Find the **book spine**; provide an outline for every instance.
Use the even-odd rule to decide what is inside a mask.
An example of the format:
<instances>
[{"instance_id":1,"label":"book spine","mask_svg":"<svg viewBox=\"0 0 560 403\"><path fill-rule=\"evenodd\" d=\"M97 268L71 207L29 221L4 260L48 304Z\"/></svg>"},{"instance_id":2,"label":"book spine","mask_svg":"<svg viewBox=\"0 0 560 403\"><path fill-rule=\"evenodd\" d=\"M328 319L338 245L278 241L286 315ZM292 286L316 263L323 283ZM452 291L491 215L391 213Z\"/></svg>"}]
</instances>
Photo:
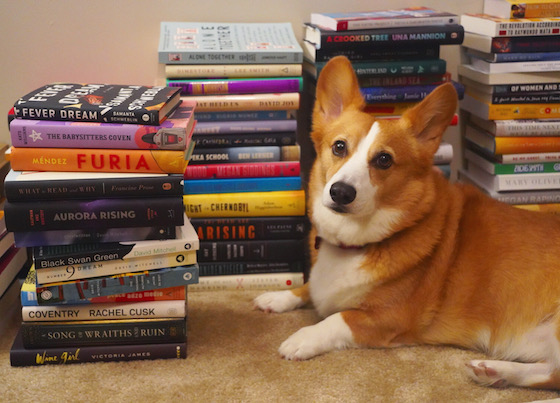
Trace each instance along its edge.
<instances>
[{"instance_id":1,"label":"book spine","mask_svg":"<svg viewBox=\"0 0 560 403\"><path fill-rule=\"evenodd\" d=\"M14 232L15 244L19 247L47 246L52 245L67 245L83 243L106 242L136 241L145 240L161 240L175 238L176 234L176 226L158 226L138 227L108 228L104 229L88 228L65 230L50 230Z\"/></svg>"},{"instance_id":2,"label":"book spine","mask_svg":"<svg viewBox=\"0 0 560 403\"><path fill-rule=\"evenodd\" d=\"M152 225L169 226L184 225L184 216L180 197L168 197L166 198L97 199L84 201L80 200L69 200L46 202L23 202L13 203L6 200L4 208L6 215L6 225L9 231L70 230L83 226L90 228L135 227L143 227Z\"/></svg>"},{"instance_id":3,"label":"book spine","mask_svg":"<svg viewBox=\"0 0 560 403\"><path fill-rule=\"evenodd\" d=\"M451 81L451 74L448 71L444 74L399 76L377 77L363 77L359 79L360 88L377 87L402 86L425 85L439 85Z\"/></svg>"},{"instance_id":4,"label":"book spine","mask_svg":"<svg viewBox=\"0 0 560 403\"><path fill-rule=\"evenodd\" d=\"M184 179L225 179L244 178L281 177L300 176L300 161L280 161L278 162L237 163L194 165L189 165L186 169L184 175Z\"/></svg>"},{"instance_id":5,"label":"book spine","mask_svg":"<svg viewBox=\"0 0 560 403\"><path fill-rule=\"evenodd\" d=\"M434 155L433 159L433 163L437 165L450 164L453 158L453 146L449 143L443 142L439 145L438 149Z\"/></svg>"},{"instance_id":6,"label":"book spine","mask_svg":"<svg viewBox=\"0 0 560 403\"><path fill-rule=\"evenodd\" d=\"M189 165L213 164L217 163L221 164L226 163L248 163L267 162L290 161L299 160L298 145L290 146L266 146L244 147L199 148L194 149Z\"/></svg>"},{"instance_id":7,"label":"book spine","mask_svg":"<svg viewBox=\"0 0 560 403\"><path fill-rule=\"evenodd\" d=\"M254 110L252 111L230 111L208 112L201 112L197 111L196 116L198 122L212 122L243 121L266 120L294 120L296 116L296 110L286 110L274 111Z\"/></svg>"},{"instance_id":8,"label":"book spine","mask_svg":"<svg viewBox=\"0 0 560 403\"><path fill-rule=\"evenodd\" d=\"M196 147L232 147L241 146L245 147L252 146L277 146L292 145L296 144L296 131L292 132L262 133L249 133L237 134L233 136L230 134L209 134L193 135L193 139L196 143Z\"/></svg>"},{"instance_id":9,"label":"book spine","mask_svg":"<svg viewBox=\"0 0 560 403\"><path fill-rule=\"evenodd\" d=\"M291 64L300 63L304 60L301 52L289 51L284 52L274 51L266 52L262 51L256 52L230 52L218 51L214 52L205 50L199 51L195 51L195 49L190 49L186 51L173 51L169 52L158 50L159 63L164 64L208 64L217 61L223 64L240 64L250 62L256 64Z\"/></svg>"},{"instance_id":10,"label":"book spine","mask_svg":"<svg viewBox=\"0 0 560 403\"><path fill-rule=\"evenodd\" d=\"M551 103L560 103L560 92L556 93L534 93L529 95L513 94L507 94L493 95L491 100L492 104L511 104L530 103L534 104Z\"/></svg>"},{"instance_id":11,"label":"book spine","mask_svg":"<svg viewBox=\"0 0 560 403\"><path fill-rule=\"evenodd\" d=\"M201 263L225 261L223 262L256 261L293 261L303 259L305 254L307 245L299 240L241 240L227 241L223 240L221 241L202 241L198 253L198 261Z\"/></svg>"},{"instance_id":12,"label":"book spine","mask_svg":"<svg viewBox=\"0 0 560 403\"><path fill-rule=\"evenodd\" d=\"M196 101L197 105L197 112L213 112L236 111L252 111L257 110L264 111L295 110L299 109L300 103L300 94L296 92L289 93L248 94L234 95L206 95L200 96L196 95L183 98L186 99Z\"/></svg>"},{"instance_id":13,"label":"book spine","mask_svg":"<svg viewBox=\"0 0 560 403\"><path fill-rule=\"evenodd\" d=\"M185 180L184 186L185 194L199 194L222 193L251 192L285 191L292 190L297 190L302 188L301 178L299 177L281 177L259 178L245 178L223 179L207 179Z\"/></svg>"},{"instance_id":14,"label":"book spine","mask_svg":"<svg viewBox=\"0 0 560 403\"><path fill-rule=\"evenodd\" d=\"M437 59L440 55L440 50L439 46L433 46L427 45L419 47L406 47L390 49L381 48L351 49L353 48L343 49L315 49L313 62L326 62L336 56L345 56L351 61L355 62L359 61L378 60L404 60L427 59Z\"/></svg>"},{"instance_id":15,"label":"book spine","mask_svg":"<svg viewBox=\"0 0 560 403\"><path fill-rule=\"evenodd\" d=\"M306 214L305 203L305 194L303 190L297 190L295 191L259 192L191 195L184 195L183 198L187 215L192 218L199 217L252 217L275 216L302 216Z\"/></svg>"},{"instance_id":16,"label":"book spine","mask_svg":"<svg viewBox=\"0 0 560 403\"><path fill-rule=\"evenodd\" d=\"M114 345L92 346L58 348L36 349L16 348L12 347L10 351L10 363L13 367L54 365L62 365L82 363L103 362L112 362L138 360L171 359L184 359L187 355L187 345L186 341L175 343L157 343L133 345Z\"/></svg>"},{"instance_id":17,"label":"book spine","mask_svg":"<svg viewBox=\"0 0 560 403\"><path fill-rule=\"evenodd\" d=\"M242 240L264 240L287 239L303 239L309 231L310 227L310 222L306 216L281 216L277 217L258 217L236 218L190 218L191 222L196 231L200 241L219 241Z\"/></svg>"},{"instance_id":18,"label":"book spine","mask_svg":"<svg viewBox=\"0 0 560 403\"><path fill-rule=\"evenodd\" d=\"M80 263L50 267L36 268L37 283L46 284L55 282L116 275L156 269L166 268L194 264L197 256L195 251L181 253L169 254L139 258L132 258L124 260L111 260L98 262Z\"/></svg>"},{"instance_id":19,"label":"book spine","mask_svg":"<svg viewBox=\"0 0 560 403\"><path fill-rule=\"evenodd\" d=\"M552 36L507 37L503 38L499 37L492 38L490 51L493 53L518 53L541 52L552 52L557 51L560 47L560 35L554 35Z\"/></svg>"},{"instance_id":20,"label":"book spine","mask_svg":"<svg viewBox=\"0 0 560 403\"><path fill-rule=\"evenodd\" d=\"M160 289L167 288L175 286L192 284L198 281L198 265L192 265L190 266L181 266L172 268L158 269L131 274L71 281L42 285L38 284L36 290L39 305L65 302L70 304L93 298L118 294Z\"/></svg>"},{"instance_id":21,"label":"book spine","mask_svg":"<svg viewBox=\"0 0 560 403\"><path fill-rule=\"evenodd\" d=\"M178 121L169 118L159 126L89 122L73 122L38 120L15 119L10 122L10 133L12 145L16 147L84 148L123 149L159 149L182 150L186 148L187 135L185 121L181 126Z\"/></svg>"},{"instance_id":22,"label":"book spine","mask_svg":"<svg viewBox=\"0 0 560 403\"><path fill-rule=\"evenodd\" d=\"M12 147L7 155L13 170L18 171L60 171L111 172L160 173L183 173L188 161L185 161L185 152L177 150L134 150L112 149L87 149L65 148L38 148Z\"/></svg>"},{"instance_id":23,"label":"book spine","mask_svg":"<svg viewBox=\"0 0 560 403\"><path fill-rule=\"evenodd\" d=\"M438 86L436 85L414 85L410 86L373 87L365 88L361 88L360 90L366 102L366 103L387 102L413 102L422 100ZM458 94L458 100L463 98L465 89L463 85L457 82L452 82Z\"/></svg>"},{"instance_id":24,"label":"book spine","mask_svg":"<svg viewBox=\"0 0 560 403\"><path fill-rule=\"evenodd\" d=\"M543 136L547 135L552 136L557 136L560 131L560 120L504 120L495 122L495 129L494 136Z\"/></svg>"},{"instance_id":25,"label":"book spine","mask_svg":"<svg viewBox=\"0 0 560 403\"><path fill-rule=\"evenodd\" d=\"M535 61L560 60L560 52L535 52L533 53L495 53L490 56L490 58L486 57L485 60L498 63L505 62L518 62Z\"/></svg>"},{"instance_id":26,"label":"book spine","mask_svg":"<svg viewBox=\"0 0 560 403\"><path fill-rule=\"evenodd\" d=\"M489 74L504 73L533 72L537 72L558 71L560 68L560 60L537 61L517 62L508 62L496 63L478 59L472 57L471 64L475 69L480 70Z\"/></svg>"},{"instance_id":27,"label":"book spine","mask_svg":"<svg viewBox=\"0 0 560 403\"><path fill-rule=\"evenodd\" d=\"M446 71L446 61L443 59L435 59L431 60L392 61L384 62L353 63L353 67L355 72L359 79L370 76L408 76L412 74L424 75L427 74L444 74ZM327 63L317 64L318 74Z\"/></svg>"},{"instance_id":28,"label":"book spine","mask_svg":"<svg viewBox=\"0 0 560 403\"><path fill-rule=\"evenodd\" d=\"M160 301L125 303L113 303L70 305L63 306L63 305L26 306L22 307L22 321L27 322L64 321L102 320L118 320L160 318L182 318L186 316L186 307L185 300L172 300L170 301Z\"/></svg>"},{"instance_id":29,"label":"book spine","mask_svg":"<svg viewBox=\"0 0 560 403\"><path fill-rule=\"evenodd\" d=\"M560 162L552 162L548 163L542 163L520 164L494 164L494 174L518 174L541 173L554 173L560 172Z\"/></svg>"},{"instance_id":30,"label":"book spine","mask_svg":"<svg viewBox=\"0 0 560 403\"><path fill-rule=\"evenodd\" d=\"M497 137L494 139L495 143L495 154L535 153L558 152L560 151L560 137Z\"/></svg>"},{"instance_id":31,"label":"book spine","mask_svg":"<svg viewBox=\"0 0 560 403\"><path fill-rule=\"evenodd\" d=\"M560 175L556 173L548 174L524 174L520 175L516 174L510 175L497 175L495 176L497 183L497 191L530 190L560 189Z\"/></svg>"},{"instance_id":32,"label":"book spine","mask_svg":"<svg viewBox=\"0 0 560 403\"><path fill-rule=\"evenodd\" d=\"M167 85L173 87L177 87L181 89L181 94L186 95L244 94L259 93L278 93L301 92L303 85L303 81L302 77L291 77L289 78L230 79L182 80L167 80Z\"/></svg>"},{"instance_id":33,"label":"book spine","mask_svg":"<svg viewBox=\"0 0 560 403\"><path fill-rule=\"evenodd\" d=\"M504 104L506 105L491 104L478 100L466 93L461 103L461 108L483 119L489 120L544 119L560 119L560 107L555 104Z\"/></svg>"},{"instance_id":34,"label":"book spine","mask_svg":"<svg viewBox=\"0 0 560 403\"><path fill-rule=\"evenodd\" d=\"M4 295L20 271L29 265L28 260L28 254L26 249L12 246L2 255L2 259L0 262L0 297Z\"/></svg>"},{"instance_id":35,"label":"book spine","mask_svg":"<svg viewBox=\"0 0 560 403\"><path fill-rule=\"evenodd\" d=\"M415 18L397 18L391 19L391 17L386 18L358 19L339 20L337 23L337 31L371 29L386 28L416 26L442 25L449 24L459 24L459 17L457 16L447 15L449 16L439 16Z\"/></svg>"},{"instance_id":36,"label":"book spine","mask_svg":"<svg viewBox=\"0 0 560 403\"><path fill-rule=\"evenodd\" d=\"M342 32L321 30L320 48L328 49L347 48L391 47L412 46L427 44L432 45L461 44L464 36L464 30L462 25L456 24L451 25L439 25L420 27L410 27L388 28Z\"/></svg>"},{"instance_id":37,"label":"book spine","mask_svg":"<svg viewBox=\"0 0 560 403\"><path fill-rule=\"evenodd\" d=\"M302 66L299 62L298 64L234 64L230 65L224 64L200 65L192 64L165 64L165 76L170 79L193 78L221 77L225 78L234 77L292 77L301 76L302 72Z\"/></svg>"},{"instance_id":38,"label":"book spine","mask_svg":"<svg viewBox=\"0 0 560 403\"><path fill-rule=\"evenodd\" d=\"M305 264L302 256L299 256L300 260L288 261L281 260L253 262L249 261L237 262L232 261L210 262L202 262L199 264L200 268L200 276L204 277L211 276L238 275L263 274L282 273L294 273L303 272L305 268Z\"/></svg>"},{"instance_id":39,"label":"book spine","mask_svg":"<svg viewBox=\"0 0 560 403\"><path fill-rule=\"evenodd\" d=\"M296 273L275 273L253 274L237 275L207 276L201 277L198 283L193 285L189 286L189 291L195 292L200 291L247 290L279 290L296 288L302 286L304 281L304 277L303 273L298 272Z\"/></svg>"},{"instance_id":40,"label":"book spine","mask_svg":"<svg viewBox=\"0 0 560 403\"><path fill-rule=\"evenodd\" d=\"M208 134L231 134L250 133L295 132L297 129L297 120L292 119L290 120L276 120L242 121L238 122L234 121L216 122L198 122L194 129L193 135Z\"/></svg>"},{"instance_id":41,"label":"book spine","mask_svg":"<svg viewBox=\"0 0 560 403\"><path fill-rule=\"evenodd\" d=\"M182 175L177 174L167 175L163 174L157 175L130 177L118 176L120 177L92 178L58 179L38 180L29 179L34 176L41 177L41 172L25 172L15 174L25 176L25 180L11 180L8 176L4 183L6 199L13 202L21 202L31 200L59 200L113 198L164 197L178 196L183 194Z\"/></svg>"},{"instance_id":42,"label":"book spine","mask_svg":"<svg viewBox=\"0 0 560 403\"><path fill-rule=\"evenodd\" d=\"M180 319L144 320L122 321L118 320L110 321L66 322L59 323L55 322L44 322L40 323L24 322L21 324L23 344L25 348L41 348L75 346L98 346L103 345L163 343L180 342L186 340L186 318Z\"/></svg>"}]
</instances>

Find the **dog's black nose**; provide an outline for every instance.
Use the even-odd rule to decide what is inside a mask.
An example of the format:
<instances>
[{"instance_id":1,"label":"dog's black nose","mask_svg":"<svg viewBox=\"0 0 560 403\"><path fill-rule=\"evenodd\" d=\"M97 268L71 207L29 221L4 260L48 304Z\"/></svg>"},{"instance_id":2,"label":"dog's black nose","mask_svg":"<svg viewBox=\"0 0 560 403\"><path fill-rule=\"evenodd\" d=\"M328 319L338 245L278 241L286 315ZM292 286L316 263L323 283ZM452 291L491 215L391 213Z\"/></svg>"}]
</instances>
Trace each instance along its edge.
<instances>
[{"instance_id":1,"label":"dog's black nose","mask_svg":"<svg viewBox=\"0 0 560 403\"><path fill-rule=\"evenodd\" d=\"M340 205L346 205L350 203L354 200L356 196L356 192L355 188L343 182L337 182L332 185L330 189L330 193L332 200L336 203Z\"/></svg>"}]
</instances>

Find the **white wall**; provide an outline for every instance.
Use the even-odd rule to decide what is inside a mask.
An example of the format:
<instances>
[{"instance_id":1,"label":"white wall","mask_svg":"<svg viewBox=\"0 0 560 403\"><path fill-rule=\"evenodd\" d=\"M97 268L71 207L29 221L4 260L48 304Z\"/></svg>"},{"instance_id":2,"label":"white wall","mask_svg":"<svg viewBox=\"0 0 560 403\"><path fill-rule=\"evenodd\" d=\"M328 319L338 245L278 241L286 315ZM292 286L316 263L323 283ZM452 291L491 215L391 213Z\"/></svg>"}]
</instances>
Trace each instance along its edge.
<instances>
[{"instance_id":1,"label":"white wall","mask_svg":"<svg viewBox=\"0 0 560 403\"><path fill-rule=\"evenodd\" d=\"M357 11L386 9L421 5L458 14L482 11L483 0L465 1L453 0L395 1L323 0L209 0L203 1L153 0L0 0L0 115L7 112L18 97L38 87L55 81L153 85L163 83L163 67L157 63L157 51L160 21L241 22L291 22L297 37L301 39L303 23L307 21L311 12ZM448 68L456 79L456 67L459 57L458 46L443 46L442 55L448 62ZM9 142L7 124L0 124L0 141ZM454 144L458 144L458 130L450 130L446 137Z\"/></svg>"}]
</instances>

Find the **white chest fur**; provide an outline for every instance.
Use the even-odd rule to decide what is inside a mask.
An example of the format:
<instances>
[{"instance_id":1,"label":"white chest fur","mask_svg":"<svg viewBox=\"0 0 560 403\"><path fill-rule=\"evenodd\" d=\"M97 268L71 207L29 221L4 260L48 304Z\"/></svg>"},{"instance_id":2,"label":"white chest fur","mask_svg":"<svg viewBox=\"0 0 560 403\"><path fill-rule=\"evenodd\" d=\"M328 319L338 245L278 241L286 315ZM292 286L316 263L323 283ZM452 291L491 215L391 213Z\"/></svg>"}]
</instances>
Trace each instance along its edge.
<instances>
[{"instance_id":1,"label":"white chest fur","mask_svg":"<svg viewBox=\"0 0 560 403\"><path fill-rule=\"evenodd\" d=\"M373 285L374 278L371 274L360 268L364 257L364 249L342 249L323 241L318 253L317 260L310 273L309 284L311 299L318 313L323 317L345 310L358 307L366 293L370 291Z\"/></svg>"}]
</instances>

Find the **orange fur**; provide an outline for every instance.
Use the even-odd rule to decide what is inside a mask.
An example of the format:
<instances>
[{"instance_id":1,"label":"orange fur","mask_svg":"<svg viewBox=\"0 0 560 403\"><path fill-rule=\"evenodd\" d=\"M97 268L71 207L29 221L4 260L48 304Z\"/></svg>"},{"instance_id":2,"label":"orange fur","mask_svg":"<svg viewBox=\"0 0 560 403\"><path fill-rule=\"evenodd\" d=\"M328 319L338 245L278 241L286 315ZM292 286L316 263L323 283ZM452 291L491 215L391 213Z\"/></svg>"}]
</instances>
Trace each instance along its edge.
<instances>
[{"instance_id":1,"label":"orange fur","mask_svg":"<svg viewBox=\"0 0 560 403\"><path fill-rule=\"evenodd\" d=\"M457 96L452 84L439 87L422 102L408 111L398 120L377 121L379 132L368 153L370 185L376 188L374 203L377 209L389 208L401 213L400 218L391 224L391 234L383 239L365 242L361 270L370 274L375 280L356 306L342 312L342 317L352 332L354 342L359 346L384 347L417 344L443 344L483 350L491 354L511 360L530 361L515 343L538 326L553 321L558 333L560 286L560 217L521 210L493 200L469 185L452 184L432 169L432 158L457 106ZM376 120L362 111L364 105L355 76L347 59L337 56L324 68L317 85L317 98L314 110L312 139L318 156L310 174L309 193L310 218L321 229L321 216L314 211L316 199L330 179L355 152L358 142L367 135ZM371 162L381 150L393 156L393 165L388 169L377 169ZM560 372L553 370L549 378L523 386L559 388ZM347 143L348 157L333 156L332 144L341 138ZM307 302L310 294L307 285L293 293ZM551 357L553 369L560 367L557 357ZM326 239L333 244L344 240ZM483 366L485 373L495 373Z\"/></svg>"}]
</instances>

